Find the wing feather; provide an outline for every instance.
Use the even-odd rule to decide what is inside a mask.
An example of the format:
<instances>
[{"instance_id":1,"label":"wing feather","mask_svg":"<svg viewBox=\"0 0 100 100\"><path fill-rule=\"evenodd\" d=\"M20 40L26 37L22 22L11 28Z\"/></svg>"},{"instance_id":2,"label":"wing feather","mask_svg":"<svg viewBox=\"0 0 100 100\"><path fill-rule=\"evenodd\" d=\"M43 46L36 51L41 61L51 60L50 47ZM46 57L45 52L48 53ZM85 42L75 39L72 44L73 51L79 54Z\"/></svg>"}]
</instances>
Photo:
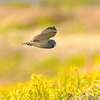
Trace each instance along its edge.
<instances>
[{"instance_id":1,"label":"wing feather","mask_svg":"<svg viewBox=\"0 0 100 100\"><path fill-rule=\"evenodd\" d=\"M50 38L55 36L57 32L57 29L53 26L54 27L49 27L45 29L39 34L32 39L31 41L35 42L40 41L48 40Z\"/></svg>"}]
</instances>

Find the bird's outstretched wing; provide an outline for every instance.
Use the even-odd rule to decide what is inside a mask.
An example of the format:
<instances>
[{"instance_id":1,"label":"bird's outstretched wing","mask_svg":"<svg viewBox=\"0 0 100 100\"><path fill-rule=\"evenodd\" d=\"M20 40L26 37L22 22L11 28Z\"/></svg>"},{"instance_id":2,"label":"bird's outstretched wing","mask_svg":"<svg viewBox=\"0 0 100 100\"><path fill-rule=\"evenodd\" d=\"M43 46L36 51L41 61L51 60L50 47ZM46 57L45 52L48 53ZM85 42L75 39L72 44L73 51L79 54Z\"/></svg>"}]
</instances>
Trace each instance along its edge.
<instances>
[{"instance_id":1,"label":"bird's outstretched wing","mask_svg":"<svg viewBox=\"0 0 100 100\"><path fill-rule=\"evenodd\" d=\"M57 29L53 26L51 27L49 27L45 29L39 34L36 36L31 40L32 42L43 41L47 40L52 37L55 36L56 32L57 34Z\"/></svg>"}]
</instances>

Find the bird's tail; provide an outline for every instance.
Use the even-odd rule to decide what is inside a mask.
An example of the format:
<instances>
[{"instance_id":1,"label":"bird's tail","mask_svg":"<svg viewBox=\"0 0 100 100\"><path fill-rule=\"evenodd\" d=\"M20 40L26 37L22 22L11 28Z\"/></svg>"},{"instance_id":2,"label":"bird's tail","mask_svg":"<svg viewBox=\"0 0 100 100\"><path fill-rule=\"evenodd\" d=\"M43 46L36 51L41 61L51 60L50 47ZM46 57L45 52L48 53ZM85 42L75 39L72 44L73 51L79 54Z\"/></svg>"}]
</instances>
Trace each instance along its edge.
<instances>
[{"instance_id":1,"label":"bird's tail","mask_svg":"<svg viewBox=\"0 0 100 100\"><path fill-rule=\"evenodd\" d=\"M23 43L20 44L22 45L26 45L31 46L33 45L29 42L31 41L27 41Z\"/></svg>"}]
</instances>

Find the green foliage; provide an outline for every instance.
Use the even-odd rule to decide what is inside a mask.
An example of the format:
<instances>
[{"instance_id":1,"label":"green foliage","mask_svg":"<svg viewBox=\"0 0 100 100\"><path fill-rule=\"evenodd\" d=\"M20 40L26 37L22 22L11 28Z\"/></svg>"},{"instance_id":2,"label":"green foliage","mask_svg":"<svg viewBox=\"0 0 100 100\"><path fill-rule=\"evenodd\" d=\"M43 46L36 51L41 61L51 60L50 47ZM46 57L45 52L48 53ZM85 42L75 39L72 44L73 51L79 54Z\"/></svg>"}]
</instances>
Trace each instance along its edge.
<instances>
[{"instance_id":1,"label":"green foliage","mask_svg":"<svg viewBox=\"0 0 100 100\"><path fill-rule=\"evenodd\" d=\"M31 76L31 81L25 86L24 84L20 83L19 83L17 88L12 91L6 96L2 96L4 95L0 94L0 100L80 100L99 100L100 98L100 86L99 88L100 82L100 72L97 73L94 73L82 76L81 75L79 79L79 76L76 77L71 75L61 79L57 79L57 81L53 80L46 80L42 75L38 75L34 74ZM75 67L74 70L74 71L78 71ZM94 75L92 78L92 74Z\"/></svg>"},{"instance_id":2,"label":"green foliage","mask_svg":"<svg viewBox=\"0 0 100 100\"><path fill-rule=\"evenodd\" d=\"M93 56L94 62L100 64L100 54L96 54L94 55Z\"/></svg>"},{"instance_id":3,"label":"green foliage","mask_svg":"<svg viewBox=\"0 0 100 100\"><path fill-rule=\"evenodd\" d=\"M5 33L6 32L13 29L22 30L28 30L33 28L37 26L39 27L39 26L43 27L41 26L51 26L49 25L53 26L51 25L57 25L59 22L54 19L56 18L51 17L47 15L45 16L38 16L38 18L33 18L24 23L24 22L19 23L21 22L17 23L18 22L11 22L8 24L4 26L1 24L0 25L0 31Z\"/></svg>"},{"instance_id":4,"label":"green foliage","mask_svg":"<svg viewBox=\"0 0 100 100\"><path fill-rule=\"evenodd\" d=\"M26 8L30 7L30 3L28 2L23 2L13 1L11 2L10 2L5 3L11 7L16 8L16 7L19 8Z\"/></svg>"},{"instance_id":5,"label":"green foliage","mask_svg":"<svg viewBox=\"0 0 100 100\"><path fill-rule=\"evenodd\" d=\"M8 74L6 73L12 70L14 71L12 72L14 72L16 68L19 64L21 60L21 54L18 52L17 52L13 54L8 56L9 57L5 56L1 56L0 59L0 68L1 68L0 73L1 77L4 73Z\"/></svg>"},{"instance_id":6,"label":"green foliage","mask_svg":"<svg viewBox=\"0 0 100 100\"><path fill-rule=\"evenodd\" d=\"M79 54L76 56L67 57L63 58L63 61L61 57L55 56L53 55L42 58L42 60L34 59L35 58L30 59L30 54L28 53L24 53L25 51L18 50L18 51L16 50L12 52L10 52L8 48L6 48L8 51L7 50L4 56L4 51L0 57L0 69L1 67L0 74L1 79L6 73L6 77L4 77L4 80L8 81L9 83L9 81L13 83L15 83L19 81L19 80L26 81L28 79L29 79L30 74L34 73L38 73L42 74L46 77L48 78L52 78L52 77L56 76L60 78L61 77L66 77L69 73L70 75L69 67L73 65L77 66L77 68L80 68L80 73L84 72L82 71L83 67L85 67L85 70L83 71L86 71L88 66L87 67L87 62L86 55ZM99 56L100 54L96 54L90 59L93 59L92 63L93 62L96 66L96 64L100 64L100 58ZM33 53L32 56L34 55ZM24 68L24 72L23 70Z\"/></svg>"},{"instance_id":7,"label":"green foliage","mask_svg":"<svg viewBox=\"0 0 100 100\"><path fill-rule=\"evenodd\" d=\"M79 0L81 1L66 0L68 1L64 0L63 2L59 0L51 1L53 0L40 0L42 1L35 2L32 4L33 3L17 2L11 2L2 4L5 6L2 10L1 15L0 21L1 19L0 28L0 34L7 32L10 30L29 30L33 28L45 26L51 26L53 25L58 26L62 28L63 26L63 29L62 34L67 33L67 34L74 33L86 33L90 31L90 32L100 31L99 22L99 17L95 17L99 15L95 15L94 12L94 11L98 13L99 12L98 8L97 8L93 6L89 6L89 8L87 11L85 6L80 6L83 5L99 5L100 3L100 1L98 0L96 1L98 2L91 0ZM90 18L89 20L90 21L89 24L87 22L88 20L86 19ZM90 14L86 14L89 13L91 11L92 13ZM92 16L94 13L93 18L89 16ZM77 7L75 6L79 6L79 8ZM85 13L85 18L84 16ZM13 11L12 9L13 7ZM23 13L20 13L21 12ZM46 13L43 13L44 12ZM19 15L21 16L18 16Z\"/></svg>"},{"instance_id":8,"label":"green foliage","mask_svg":"<svg viewBox=\"0 0 100 100\"><path fill-rule=\"evenodd\" d=\"M55 25L59 23L59 22L56 21L55 18L54 18L50 16L46 15L46 16L41 17L37 20L36 25L40 26L44 26L45 25L46 26L51 25Z\"/></svg>"},{"instance_id":9,"label":"green foliage","mask_svg":"<svg viewBox=\"0 0 100 100\"><path fill-rule=\"evenodd\" d=\"M64 6L62 7L67 6L72 7L82 5L80 6L85 5L99 5L100 3L100 1L98 0L93 1L95 0L62 0L64 1L58 0L53 1L51 0L42 0L41 2L43 6L51 6L56 7L60 7Z\"/></svg>"},{"instance_id":10,"label":"green foliage","mask_svg":"<svg viewBox=\"0 0 100 100\"><path fill-rule=\"evenodd\" d=\"M58 58L56 57L51 57L44 59L40 64L39 69L41 65L41 68L45 69L52 68L55 66L55 69L59 63L60 63Z\"/></svg>"},{"instance_id":11,"label":"green foliage","mask_svg":"<svg viewBox=\"0 0 100 100\"><path fill-rule=\"evenodd\" d=\"M75 64L77 66L83 66L85 64L86 60L85 55L76 55L78 56L69 57L65 62L67 66L70 66Z\"/></svg>"},{"instance_id":12,"label":"green foliage","mask_svg":"<svg viewBox=\"0 0 100 100\"><path fill-rule=\"evenodd\" d=\"M0 27L1 25L0 30L1 32L5 32L12 29L25 30L27 30L34 27L35 22L31 21L30 21L26 23L13 23L15 22L9 23L7 26L6 24L4 28L1 24Z\"/></svg>"}]
</instances>

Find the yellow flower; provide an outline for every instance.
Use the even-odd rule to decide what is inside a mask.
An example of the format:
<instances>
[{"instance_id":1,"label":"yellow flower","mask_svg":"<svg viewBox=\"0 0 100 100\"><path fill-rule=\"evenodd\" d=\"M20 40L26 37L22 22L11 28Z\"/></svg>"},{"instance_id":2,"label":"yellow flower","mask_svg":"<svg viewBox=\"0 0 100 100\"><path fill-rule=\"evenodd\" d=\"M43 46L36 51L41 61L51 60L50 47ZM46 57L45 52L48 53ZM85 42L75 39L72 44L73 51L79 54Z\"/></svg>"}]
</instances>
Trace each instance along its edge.
<instances>
[{"instance_id":1,"label":"yellow flower","mask_svg":"<svg viewBox=\"0 0 100 100\"><path fill-rule=\"evenodd\" d=\"M76 71L77 69L75 65L71 66L70 65L70 69L73 71Z\"/></svg>"}]
</instances>

